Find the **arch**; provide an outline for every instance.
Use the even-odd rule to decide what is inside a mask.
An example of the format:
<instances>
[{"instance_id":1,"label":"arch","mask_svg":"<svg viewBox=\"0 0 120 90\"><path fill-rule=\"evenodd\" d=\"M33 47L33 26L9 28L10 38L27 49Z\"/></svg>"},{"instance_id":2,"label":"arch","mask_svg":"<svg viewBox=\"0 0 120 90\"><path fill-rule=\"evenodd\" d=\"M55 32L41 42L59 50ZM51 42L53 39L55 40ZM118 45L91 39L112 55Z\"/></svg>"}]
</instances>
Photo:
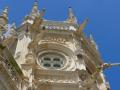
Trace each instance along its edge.
<instances>
[{"instance_id":1,"label":"arch","mask_svg":"<svg viewBox=\"0 0 120 90\"><path fill-rule=\"evenodd\" d=\"M64 53L65 54L69 56L74 56L74 51L73 51L66 45L60 44L56 42L57 43L48 42L43 43L39 44L37 50L36 49L36 54L37 54L41 51L48 49L51 50L55 50L59 52L59 51Z\"/></svg>"}]
</instances>

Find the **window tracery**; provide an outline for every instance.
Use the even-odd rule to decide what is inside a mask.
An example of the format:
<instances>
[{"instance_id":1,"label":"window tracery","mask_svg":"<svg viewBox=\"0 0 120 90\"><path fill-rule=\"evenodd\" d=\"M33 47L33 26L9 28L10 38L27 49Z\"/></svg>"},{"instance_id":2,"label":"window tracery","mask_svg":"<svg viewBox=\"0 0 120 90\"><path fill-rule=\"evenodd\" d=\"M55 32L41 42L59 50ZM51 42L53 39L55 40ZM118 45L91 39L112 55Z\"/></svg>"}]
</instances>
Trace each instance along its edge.
<instances>
[{"instance_id":1,"label":"window tracery","mask_svg":"<svg viewBox=\"0 0 120 90\"><path fill-rule=\"evenodd\" d=\"M45 54L41 55L43 56L39 56L39 61L40 65L43 65L41 66L47 69L59 69L63 67L65 63L65 58L61 55L54 53L49 53Z\"/></svg>"}]
</instances>

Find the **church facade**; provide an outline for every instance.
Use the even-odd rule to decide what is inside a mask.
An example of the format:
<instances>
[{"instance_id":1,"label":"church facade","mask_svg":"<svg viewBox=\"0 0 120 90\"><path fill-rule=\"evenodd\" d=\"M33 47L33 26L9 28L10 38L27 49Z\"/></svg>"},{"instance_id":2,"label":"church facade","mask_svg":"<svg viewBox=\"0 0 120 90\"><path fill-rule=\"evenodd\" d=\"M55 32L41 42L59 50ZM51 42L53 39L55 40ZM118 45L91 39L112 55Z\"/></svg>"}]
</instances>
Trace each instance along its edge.
<instances>
[{"instance_id":1,"label":"church facade","mask_svg":"<svg viewBox=\"0 0 120 90\"><path fill-rule=\"evenodd\" d=\"M87 23L88 22L87 18L81 25L78 25L76 17L74 15L71 7L69 7L68 16L68 18L64 21L55 21L43 19L43 14L44 16L45 8L41 11L38 10L38 2L34 2L31 13L30 14L26 16L24 20L20 26L16 28L14 24L8 24L8 8L5 8L1 14L0 15L0 71L0 90L110 90L109 87L108 83L105 79L103 72L99 68L104 63L101 59L99 54L98 49L91 35L90 38L86 38L82 31Z\"/></svg>"}]
</instances>

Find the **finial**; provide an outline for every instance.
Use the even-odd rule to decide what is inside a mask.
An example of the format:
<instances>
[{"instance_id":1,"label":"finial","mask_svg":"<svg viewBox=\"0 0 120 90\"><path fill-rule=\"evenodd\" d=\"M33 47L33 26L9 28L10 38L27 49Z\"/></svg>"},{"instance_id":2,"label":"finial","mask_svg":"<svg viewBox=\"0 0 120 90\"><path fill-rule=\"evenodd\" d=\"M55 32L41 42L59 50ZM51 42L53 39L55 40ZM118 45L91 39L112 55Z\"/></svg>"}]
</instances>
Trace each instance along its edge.
<instances>
[{"instance_id":1,"label":"finial","mask_svg":"<svg viewBox=\"0 0 120 90\"><path fill-rule=\"evenodd\" d=\"M2 16L7 19L8 19L8 7L6 7L1 14L1 16Z\"/></svg>"},{"instance_id":2,"label":"finial","mask_svg":"<svg viewBox=\"0 0 120 90\"><path fill-rule=\"evenodd\" d=\"M34 6L38 6L38 2L40 1L36 0L34 2Z\"/></svg>"},{"instance_id":3,"label":"finial","mask_svg":"<svg viewBox=\"0 0 120 90\"><path fill-rule=\"evenodd\" d=\"M77 20L73 13L73 11L71 7L69 7L68 16L68 20L66 20L70 23L77 23Z\"/></svg>"},{"instance_id":4,"label":"finial","mask_svg":"<svg viewBox=\"0 0 120 90\"><path fill-rule=\"evenodd\" d=\"M33 6L32 10L31 15L35 17L39 15L38 4L38 0L35 0Z\"/></svg>"}]
</instances>

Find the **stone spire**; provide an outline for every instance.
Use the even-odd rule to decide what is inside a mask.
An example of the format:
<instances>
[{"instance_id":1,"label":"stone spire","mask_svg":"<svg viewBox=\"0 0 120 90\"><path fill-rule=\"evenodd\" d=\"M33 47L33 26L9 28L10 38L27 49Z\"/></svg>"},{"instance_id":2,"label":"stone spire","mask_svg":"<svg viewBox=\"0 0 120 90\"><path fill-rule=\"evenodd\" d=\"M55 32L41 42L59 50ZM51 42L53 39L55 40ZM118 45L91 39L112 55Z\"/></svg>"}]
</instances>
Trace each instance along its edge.
<instances>
[{"instance_id":1,"label":"stone spire","mask_svg":"<svg viewBox=\"0 0 120 90\"><path fill-rule=\"evenodd\" d=\"M34 4L32 9L31 16L35 17L39 15L40 13L39 14L38 4L38 0L35 0Z\"/></svg>"},{"instance_id":2,"label":"stone spire","mask_svg":"<svg viewBox=\"0 0 120 90\"><path fill-rule=\"evenodd\" d=\"M22 24L28 23L33 24L34 20L36 20L36 18L39 19L43 17L45 12L45 9L43 7L42 11L39 11L38 6L38 0L35 0L30 14L26 16L25 17L24 22Z\"/></svg>"},{"instance_id":3,"label":"stone spire","mask_svg":"<svg viewBox=\"0 0 120 90\"><path fill-rule=\"evenodd\" d=\"M67 22L70 23L77 23L77 20L73 13L73 11L71 7L69 7L68 16Z\"/></svg>"}]
</instances>

